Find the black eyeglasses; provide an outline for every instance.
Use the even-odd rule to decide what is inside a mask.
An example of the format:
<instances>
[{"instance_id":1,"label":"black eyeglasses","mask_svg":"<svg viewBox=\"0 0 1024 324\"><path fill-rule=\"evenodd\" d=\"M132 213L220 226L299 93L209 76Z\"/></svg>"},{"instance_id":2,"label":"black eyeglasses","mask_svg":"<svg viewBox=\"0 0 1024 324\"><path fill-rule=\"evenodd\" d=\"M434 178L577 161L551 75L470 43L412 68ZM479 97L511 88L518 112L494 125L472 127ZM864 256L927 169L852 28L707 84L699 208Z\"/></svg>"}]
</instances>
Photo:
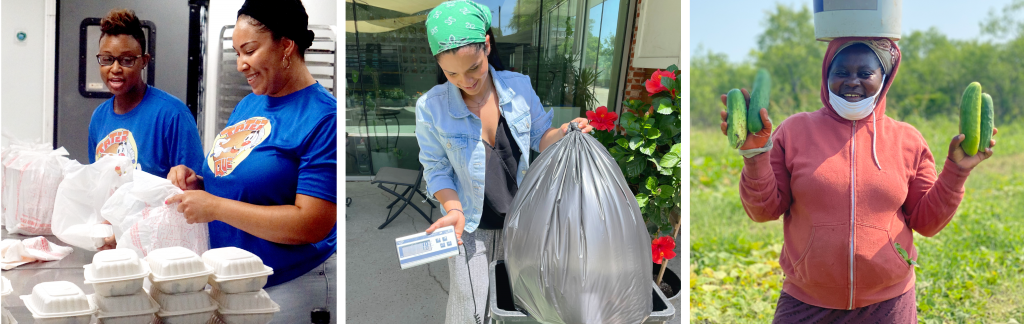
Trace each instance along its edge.
<instances>
[{"instance_id":1,"label":"black eyeglasses","mask_svg":"<svg viewBox=\"0 0 1024 324\"><path fill-rule=\"evenodd\" d=\"M116 60L120 65L122 67L131 67L135 65L136 60L144 55L130 56L124 56L116 57L108 55L96 55L98 63L102 66L111 66Z\"/></svg>"}]
</instances>

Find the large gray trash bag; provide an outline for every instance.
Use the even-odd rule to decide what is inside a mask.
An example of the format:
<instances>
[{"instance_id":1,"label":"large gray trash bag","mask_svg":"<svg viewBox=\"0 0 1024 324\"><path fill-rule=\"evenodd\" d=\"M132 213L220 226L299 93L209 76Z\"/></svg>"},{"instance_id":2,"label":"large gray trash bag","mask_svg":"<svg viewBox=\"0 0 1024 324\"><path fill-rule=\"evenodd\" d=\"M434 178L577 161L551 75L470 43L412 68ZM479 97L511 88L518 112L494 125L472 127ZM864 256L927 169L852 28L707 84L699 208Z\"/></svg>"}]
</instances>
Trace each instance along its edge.
<instances>
[{"instance_id":1,"label":"large gray trash bag","mask_svg":"<svg viewBox=\"0 0 1024 324\"><path fill-rule=\"evenodd\" d=\"M549 147L534 161L522 182L506 217L504 233L506 264L516 305L541 323L607 323L626 324L643 322L652 313L652 263L650 257L650 239L642 218L639 206L620 169L606 149L594 137L582 133L573 125L565 137Z\"/></svg>"}]
</instances>

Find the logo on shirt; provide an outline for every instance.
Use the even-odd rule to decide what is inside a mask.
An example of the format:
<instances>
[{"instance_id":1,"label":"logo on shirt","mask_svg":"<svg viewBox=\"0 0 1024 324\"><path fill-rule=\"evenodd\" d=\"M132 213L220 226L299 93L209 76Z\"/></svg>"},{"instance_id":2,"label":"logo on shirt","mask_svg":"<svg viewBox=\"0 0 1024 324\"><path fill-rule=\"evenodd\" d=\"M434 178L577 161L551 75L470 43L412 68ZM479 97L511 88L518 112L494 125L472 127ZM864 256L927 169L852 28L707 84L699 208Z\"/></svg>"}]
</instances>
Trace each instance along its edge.
<instances>
[{"instance_id":1,"label":"logo on shirt","mask_svg":"<svg viewBox=\"0 0 1024 324\"><path fill-rule=\"evenodd\" d=\"M253 117L228 127L218 134L215 139L213 147L207 157L207 164L216 177L228 176L250 153L253 149L265 140L271 134L271 125L268 119L263 117Z\"/></svg>"},{"instance_id":2,"label":"logo on shirt","mask_svg":"<svg viewBox=\"0 0 1024 324\"><path fill-rule=\"evenodd\" d=\"M130 158L134 168L140 170L142 169L138 161L138 151L135 139L129 130L122 128L113 131L100 141L95 149L95 161L107 156L122 156Z\"/></svg>"}]
</instances>

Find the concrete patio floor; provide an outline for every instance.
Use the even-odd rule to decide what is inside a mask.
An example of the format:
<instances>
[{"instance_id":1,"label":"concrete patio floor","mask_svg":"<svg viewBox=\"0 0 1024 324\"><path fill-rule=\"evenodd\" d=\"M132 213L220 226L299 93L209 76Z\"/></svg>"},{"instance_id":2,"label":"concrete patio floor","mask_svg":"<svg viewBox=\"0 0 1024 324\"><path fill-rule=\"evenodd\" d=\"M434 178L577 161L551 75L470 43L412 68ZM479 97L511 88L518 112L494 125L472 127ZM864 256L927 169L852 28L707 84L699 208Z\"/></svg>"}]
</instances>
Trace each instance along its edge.
<instances>
[{"instance_id":1,"label":"concrete patio floor","mask_svg":"<svg viewBox=\"0 0 1024 324\"><path fill-rule=\"evenodd\" d=\"M440 261L406 270L400 269L394 245L394 238L424 231L430 224L412 208L408 207L392 222L381 231L376 228L384 221L388 211L385 206L395 198L368 182L346 182L346 195L353 200L345 211L346 233L346 319L347 323L443 323L448 295L449 276L446 262ZM429 214L429 204L420 202L423 198L417 195L414 203ZM680 298L673 302L677 316L669 323L679 323ZM668 267L678 274L681 266L678 257ZM433 220L439 218L441 213L436 208L433 212Z\"/></svg>"}]
</instances>

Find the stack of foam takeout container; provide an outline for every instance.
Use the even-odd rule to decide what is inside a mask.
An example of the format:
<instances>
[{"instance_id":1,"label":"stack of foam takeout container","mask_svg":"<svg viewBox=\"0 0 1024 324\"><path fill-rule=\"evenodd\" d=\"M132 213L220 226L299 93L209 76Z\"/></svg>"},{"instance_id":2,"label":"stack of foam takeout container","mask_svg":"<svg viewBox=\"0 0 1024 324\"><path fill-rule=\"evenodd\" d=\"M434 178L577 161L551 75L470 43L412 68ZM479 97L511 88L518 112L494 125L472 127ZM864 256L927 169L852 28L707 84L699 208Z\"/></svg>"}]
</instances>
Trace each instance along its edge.
<instances>
[{"instance_id":1,"label":"stack of foam takeout container","mask_svg":"<svg viewBox=\"0 0 1024 324\"><path fill-rule=\"evenodd\" d=\"M203 261L215 270L208 283L214 288L208 293L220 305L215 314L219 320L227 324L262 324L270 322L276 312L280 311L279 305L274 302L263 288L268 278L273 272L272 268L265 266L259 257L247 251L234 247L226 247L206 251L202 256Z\"/></svg>"},{"instance_id":2,"label":"stack of foam takeout container","mask_svg":"<svg viewBox=\"0 0 1024 324\"><path fill-rule=\"evenodd\" d=\"M95 294L89 296L90 300L98 309L97 318L99 323L106 324L120 324L149 323L160 306L143 290L143 281L151 272L148 264L141 261L134 250L125 249L104 250L94 254L93 263L84 266L85 284L92 284Z\"/></svg>"},{"instance_id":3,"label":"stack of foam takeout container","mask_svg":"<svg viewBox=\"0 0 1024 324\"><path fill-rule=\"evenodd\" d=\"M145 257L152 272L148 275L152 284L150 295L161 307L156 314L164 324L186 324L195 323L200 324L207 323L212 317L214 312L218 307L216 302L204 291L210 274L213 273L213 269L205 264L201 258L194 252L183 247L170 247L153 250Z\"/></svg>"},{"instance_id":4,"label":"stack of foam takeout container","mask_svg":"<svg viewBox=\"0 0 1024 324\"><path fill-rule=\"evenodd\" d=\"M31 313L35 323L40 324L89 324L92 316L97 311L97 307L91 299L87 297L80 288L71 282L64 281L42 282L34 286L31 294L20 296L26 307Z\"/></svg>"},{"instance_id":5,"label":"stack of foam takeout container","mask_svg":"<svg viewBox=\"0 0 1024 324\"><path fill-rule=\"evenodd\" d=\"M6 277L0 276L0 298L6 300L7 296L13 292L13 288L10 281ZM5 324L16 324L17 322L10 313L5 307L0 306L0 323Z\"/></svg>"}]
</instances>

